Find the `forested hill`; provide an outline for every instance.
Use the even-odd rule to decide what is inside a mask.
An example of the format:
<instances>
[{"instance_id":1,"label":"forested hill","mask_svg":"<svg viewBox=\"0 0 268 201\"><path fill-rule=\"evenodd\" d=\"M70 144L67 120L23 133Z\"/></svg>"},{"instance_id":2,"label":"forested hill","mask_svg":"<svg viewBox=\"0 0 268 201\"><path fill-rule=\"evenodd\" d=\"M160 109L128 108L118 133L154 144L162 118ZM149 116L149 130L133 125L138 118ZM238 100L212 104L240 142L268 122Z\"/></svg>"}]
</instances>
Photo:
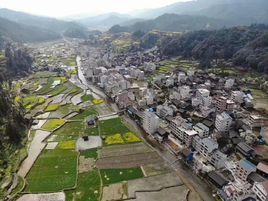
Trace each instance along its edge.
<instances>
[{"instance_id":1,"label":"forested hill","mask_svg":"<svg viewBox=\"0 0 268 201\"><path fill-rule=\"evenodd\" d=\"M15 170L7 169L8 167L10 168L10 164L16 164L17 162L16 155L20 152L16 151L23 147L24 147L23 142L25 138L27 131L27 125L30 123L24 117L24 112L21 106L15 103L13 91L11 86L11 82L13 77L29 70L30 66L32 65L32 61L30 57L24 49L18 49L11 45L8 45L5 52L0 51L0 181ZM1 190L0 192L0 200L1 198Z\"/></svg>"},{"instance_id":2,"label":"forested hill","mask_svg":"<svg viewBox=\"0 0 268 201\"><path fill-rule=\"evenodd\" d=\"M268 73L268 25L253 25L246 27L236 27L211 31L196 31L180 35L169 36L161 39L159 46L160 49L164 55L172 56L176 56L180 55L187 58L192 58L200 60L203 66L208 67L210 66L210 62L214 59L224 59L233 61L236 65L240 65L244 67L247 67L260 72Z\"/></svg>"},{"instance_id":3,"label":"forested hill","mask_svg":"<svg viewBox=\"0 0 268 201\"><path fill-rule=\"evenodd\" d=\"M224 27L227 23L225 21L207 17L205 16L195 16L185 15L169 14L165 14L161 16L160 16L155 19L151 20L147 20L135 23L133 25L127 26L114 25L109 31L112 33L125 32L131 32L140 31L147 32L153 30L165 31L178 32L182 32L198 30L209 30L218 29Z\"/></svg>"},{"instance_id":4,"label":"forested hill","mask_svg":"<svg viewBox=\"0 0 268 201\"><path fill-rule=\"evenodd\" d=\"M61 38L63 34L68 37L77 38L87 38L87 29L81 25L74 22L69 22L47 17L42 17L29 14L21 12L11 10L2 8L4 9L0 9L0 33L6 37L14 41L21 42L40 42L53 40Z\"/></svg>"}]
</instances>

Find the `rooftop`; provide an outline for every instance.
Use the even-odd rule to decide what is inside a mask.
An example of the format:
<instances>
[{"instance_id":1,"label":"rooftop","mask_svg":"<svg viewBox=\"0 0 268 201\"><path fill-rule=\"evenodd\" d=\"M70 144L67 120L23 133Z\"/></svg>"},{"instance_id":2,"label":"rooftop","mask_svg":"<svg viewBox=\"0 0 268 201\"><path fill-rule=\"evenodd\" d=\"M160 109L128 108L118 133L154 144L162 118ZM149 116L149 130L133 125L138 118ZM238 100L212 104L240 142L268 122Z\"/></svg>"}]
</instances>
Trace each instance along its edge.
<instances>
[{"instance_id":1,"label":"rooftop","mask_svg":"<svg viewBox=\"0 0 268 201\"><path fill-rule=\"evenodd\" d=\"M253 172L257 171L256 170L256 166L252 163L249 161L245 159L242 159L241 161L240 159L239 166L242 167L248 171Z\"/></svg>"}]
</instances>

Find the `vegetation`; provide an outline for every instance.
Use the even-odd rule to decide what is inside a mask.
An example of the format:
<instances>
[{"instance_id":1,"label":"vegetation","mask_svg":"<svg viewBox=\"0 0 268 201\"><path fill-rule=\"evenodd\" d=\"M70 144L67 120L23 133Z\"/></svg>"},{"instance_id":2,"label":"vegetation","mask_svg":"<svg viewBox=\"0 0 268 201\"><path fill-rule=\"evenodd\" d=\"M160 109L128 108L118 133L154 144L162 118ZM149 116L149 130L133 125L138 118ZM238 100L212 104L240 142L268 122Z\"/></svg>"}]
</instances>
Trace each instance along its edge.
<instances>
[{"instance_id":1,"label":"vegetation","mask_svg":"<svg viewBox=\"0 0 268 201\"><path fill-rule=\"evenodd\" d=\"M142 170L139 168L132 168L128 169L112 169L100 170L102 180L104 185L107 185L120 182L123 181L134 180L132 179L142 178L143 176Z\"/></svg>"},{"instance_id":2,"label":"vegetation","mask_svg":"<svg viewBox=\"0 0 268 201\"><path fill-rule=\"evenodd\" d=\"M15 94L13 94L14 91L11 85L12 78L18 75L23 74L28 71L32 61L26 50L17 48L17 47L11 45L7 45L5 56L2 54L0 61L0 94L1 92L0 101L0 131L1 135L0 144L0 184L2 187L0 190L0 200L4 199L6 191L12 181L13 173L16 172L21 162L27 155L26 149L24 149L26 133L27 133L27 128L30 122L25 118L25 112L22 104L14 104L14 100ZM0 36L0 47L3 47L2 41Z\"/></svg>"},{"instance_id":3,"label":"vegetation","mask_svg":"<svg viewBox=\"0 0 268 201\"><path fill-rule=\"evenodd\" d=\"M72 120L83 120L88 117L92 115L98 115L98 114L94 109L90 108L88 108L88 109L79 114L72 118Z\"/></svg>"},{"instance_id":4,"label":"vegetation","mask_svg":"<svg viewBox=\"0 0 268 201\"><path fill-rule=\"evenodd\" d=\"M97 159L98 157L98 150L96 149L91 149L89 150L81 151L80 154L81 156L85 156L85 158L92 158Z\"/></svg>"},{"instance_id":5,"label":"vegetation","mask_svg":"<svg viewBox=\"0 0 268 201\"><path fill-rule=\"evenodd\" d=\"M268 38L267 36L268 26L264 25L254 25L247 27L237 27L226 29L222 29L214 31L198 31L187 33L183 35L177 35L164 37L159 44L162 54L170 56L182 56L186 58L192 58L200 60L200 66L206 68L211 67L212 60L215 60L220 65L221 60L226 60L231 59L236 65L240 65L245 68L250 68L256 71L267 73L268 71L267 65L268 63L267 56Z\"/></svg>"},{"instance_id":6,"label":"vegetation","mask_svg":"<svg viewBox=\"0 0 268 201\"><path fill-rule=\"evenodd\" d=\"M44 103L46 102L44 101L46 101L44 97L40 97L33 95L29 96L27 96L21 100L20 97L16 97L15 101L18 102L22 102L23 106L28 110L30 110L34 108L38 105L40 105Z\"/></svg>"},{"instance_id":7,"label":"vegetation","mask_svg":"<svg viewBox=\"0 0 268 201\"><path fill-rule=\"evenodd\" d=\"M135 135L135 134L131 132L127 132L127 133L123 135L124 140L128 143L142 142L141 141L141 139Z\"/></svg>"},{"instance_id":8,"label":"vegetation","mask_svg":"<svg viewBox=\"0 0 268 201\"><path fill-rule=\"evenodd\" d=\"M52 120L48 120L42 127L42 129L49 131L53 131L58 128L64 125L65 124L65 120L63 119L50 119Z\"/></svg>"},{"instance_id":9,"label":"vegetation","mask_svg":"<svg viewBox=\"0 0 268 201\"><path fill-rule=\"evenodd\" d=\"M123 123L121 118L114 118L116 119L111 119L99 122L100 129L101 135L111 135L119 133L122 134L129 132L129 130Z\"/></svg>"},{"instance_id":10,"label":"vegetation","mask_svg":"<svg viewBox=\"0 0 268 201\"><path fill-rule=\"evenodd\" d=\"M115 135L110 135L106 137L105 142L105 144L109 145L118 144L124 144L124 141L121 135L122 134L113 134Z\"/></svg>"},{"instance_id":11,"label":"vegetation","mask_svg":"<svg viewBox=\"0 0 268 201\"><path fill-rule=\"evenodd\" d=\"M81 98L83 102L92 101L94 100L93 96L91 95L83 95Z\"/></svg>"},{"instance_id":12,"label":"vegetation","mask_svg":"<svg viewBox=\"0 0 268 201\"><path fill-rule=\"evenodd\" d=\"M51 104L50 106L49 104L45 110L45 112L50 112L55 111L60 107L59 104Z\"/></svg>"},{"instance_id":13,"label":"vegetation","mask_svg":"<svg viewBox=\"0 0 268 201\"><path fill-rule=\"evenodd\" d=\"M36 193L45 192L54 192L72 188L75 186L77 177L77 152L69 150L53 149L55 150L46 150L38 159L29 173L26 178L27 182L26 192Z\"/></svg>"},{"instance_id":14,"label":"vegetation","mask_svg":"<svg viewBox=\"0 0 268 201\"><path fill-rule=\"evenodd\" d=\"M98 201L100 196L101 190L101 182L98 170L94 170L86 173L82 173L78 175L78 179L77 186L74 190L65 191L66 195L66 200L69 201L75 200L78 201L83 201L87 200L94 201Z\"/></svg>"},{"instance_id":15,"label":"vegetation","mask_svg":"<svg viewBox=\"0 0 268 201\"><path fill-rule=\"evenodd\" d=\"M58 148L63 149L69 149L74 150L76 146L76 141L75 140L72 140L68 141L62 141L58 144Z\"/></svg>"},{"instance_id":16,"label":"vegetation","mask_svg":"<svg viewBox=\"0 0 268 201\"><path fill-rule=\"evenodd\" d=\"M101 99L95 99L92 101L94 105L98 105L103 103L105 102Z\"/></svg>"}]
</instances>

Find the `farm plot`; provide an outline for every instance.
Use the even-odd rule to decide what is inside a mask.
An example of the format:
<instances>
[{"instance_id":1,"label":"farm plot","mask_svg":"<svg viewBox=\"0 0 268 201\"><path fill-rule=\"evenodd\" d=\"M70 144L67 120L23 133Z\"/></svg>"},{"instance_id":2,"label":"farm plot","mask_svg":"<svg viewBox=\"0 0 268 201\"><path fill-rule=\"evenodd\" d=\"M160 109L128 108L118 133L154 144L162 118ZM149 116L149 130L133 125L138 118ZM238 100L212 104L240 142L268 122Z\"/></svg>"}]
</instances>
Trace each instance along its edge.
<instances>
[{"instance_id":1,"label":"farm plot","mask_svg":"<svg viewBox=\"0 0 268 201\"><path fill-rule=\"evenodd\" d=\"M120 182L123 181L134 180L132 179L142 178L143 176L142 170L139 168L131 168L127 169L110 169L100 170L101 177L104 185L107 185Z\"/></svg>"},{"instance_id":2,"label":"farm plot","mask_svg":"<svg viewBox=\"0 0 268 201\"><path fill-rule=\"evenodd\" d=\"M127 197L127 186L126 182L120 182L122 183L118 183L112 184L108 186L104 186L102 196L102 201L106 201L121 200L125 200Z\"/></svg>"},{"instance_id":3,"label":"farm plot","mask_svg":"<svg viewBox=\"0 0 268 201\"><path fill-rule=\"evenodd\" d=\"M67 105L59 106L59 108L55 111L50 113L49 118L63 118L69 114L72 113L77 112L75 113L79 113L80 109L79 107L72 104L65 104Z\"/></svg>"},{"instance_id":4,"label":"farm plot","mask_svg":"<svg viewBox=\"0 0 268 201\"><path fill-rule=\"evenodd\" d=\"M42 127L43 130L49 131L53 131L58 128L64 125L65 124L65 120L63 119L51 119L53 120L48 120Z\"/></svg>"},{"instance_id":5,"label":"farm plot","mask_svg":"<svg viewBox=\"0 0 268 201\"><path fill-rule=\"evenodd\" d=\"M92 158L97 159L98 157L98 149L92 149L88 150L80 151L80 155L85 157L86 158Z\"/></svg>"},{"instance_id":6,"label":"farm plot","mask_svg":"<svg viewBox=\"0 0 268 201\"><path fill-rule=\"evenodd\" d=\"M22 99L22 103L25 109L27 110L31 110L35 108L36 106L41 105L46 101L44 97L37 96L33 95L29 96L28 96Z\"/></svg>"},{"instance_id":7,"label":"farm plot","mask_svg":"<svg viewBox=\"0 0 268 201\"><path fill-rule=\"evenodd\" d=\"M92 135L97 136L98 134L98 127L90 127L90 128L85 125L85 122L77 121L73 121L75 122L68 122L52 134L57 137L54 138L54 141L59 141L72 140L76 140L80 137L87 135Z\"/></svg>"},{"instance_id":8,"label":"farm plot","mask_svg":"<svg viewBox=\"0 0 268 201\"><path fill-rule=\"evenodd\" d=\"M105 136L106 135L111 135L119 133L122 134L129 132L130 132L128 128L123 123L121 118L113 118L115 119L111 119L99 122L100 127L100 131L101 135Z\"/></svg>"},{"instance_id":9,"label":"farm plot","mask_svg":"<svg viewBox=\"0 0 268 201\"><path fill-rule=\"evenodd\" d=\"M29 173L26 178L27 183L26 192L36 193L43 192L55 192L63 190L72 188L75 186L77 177L77 156L78 156L77 152L69 150L63 150L56 149L52 150L46 150L40 157L34 165Z\"/></svg>"},{"instance_id":10,"label":"farm plot","mask_svg":"<svg viewBox=\"0 0 268 201\"><path fill-rule=\"evenodd\" d=\"M164 174L145 178L128 181L128 192L129 198L135 198L135 196L136 192L141 191L158 191L164 188L179 186L184 185L176 175L175 173L167 173L169 174Z\"/></svg>"},{"instance_id":11,"label":"farm plot","mask_svg":"<svg viewBox=\"0 0 268 201\"><path fill-rule=\"evenodd\" d=\"M159 191L147 192L136 192L136 198L131 200L135 201L139 201L143 200L150 201L161 201L165 200L166 201L183 200L187 200L187 196L189 192L189 189L184 185L180 186L177 186L173 187L165 188ZM194 200L197 201L199 200Z\"/></svg>"},{"instance_id":12,"label":"farm plot","mask_svg":"<svg viewBox=\"0 0 268 201\"><path fill-rule=\"evenodd\" d=\"M154 151L151 149L143 143L135 143L137 144L121 145L116 145L112 146L104 147L100 150L100 156L101 158L112 157L118 157L123 156L127 154L131 155L143 153L149 153Z\"/></svg>"},{"instance_id":13,"label":"farm plot","mask_svg":"<svg viewBox=\"0 0 268 201\"><path fill-rule=\"evenodd\" d=\"M138 167L142 165L150 164L154 163L158 163L162 160L159 155L155 152L148 152L150 153L145 153L133 154L125 153L126 155L117 156L111 157L101 158L97 160L96 166L100 169L104 169L123 168L127 168Z\"/></svg>"},{"instance_id":14,"label":"farm plot","mask_svg":"<svg viewBox=\"0 0 268 201\"><path fill-rule=\"evenodd\" d=\"M70 119L73 120L79 120L83 121L84 120L91 115L93 115L97 116L99 114L92 108L87 108L89 109L85 110L81 113L77 115Z\"/></svg>"},{"instance_id":15,"label":"farm plot","mask_svg":"<svg viewBox=\"0 0 268 201\"><path fill-rule=\"evenodd\" d=\"M68 122L59 129L54 132L53 135L55 135L54 141L60 141L71 140L75 140L77 139L84 134L84 127L85 127L83 122Z\"/></svg>"},{"instance_id":16,"label":"farm plot","mask_svg":"<svg viewBox=\"0 0 268 201\"><path fill-rule=\"evenodd\" d=\"M100 196L101 190L101 182L98 170L93 170L93 171L85 173L82 173L78 175L78 179L77 186L74 190L71 190L65 191L67 201L74 201L72 200L79 201L84 201L88 200L93 201L98 201Z\"/></svg>"}]
</instances>

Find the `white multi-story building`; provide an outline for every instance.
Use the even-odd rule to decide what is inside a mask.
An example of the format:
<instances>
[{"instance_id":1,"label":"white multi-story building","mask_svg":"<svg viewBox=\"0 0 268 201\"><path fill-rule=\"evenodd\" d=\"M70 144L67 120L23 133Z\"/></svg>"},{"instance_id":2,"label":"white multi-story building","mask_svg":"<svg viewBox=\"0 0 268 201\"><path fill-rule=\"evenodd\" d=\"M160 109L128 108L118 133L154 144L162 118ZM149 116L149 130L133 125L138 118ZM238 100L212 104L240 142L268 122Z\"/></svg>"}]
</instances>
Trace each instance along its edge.
<instances>
[{"instance_id":1,"label":"white multi-story building","mask_svg":"<svg viewBox=\"0 0 268 201\"><path fill-rule=\"evenodd\" d=\"M222 112L224 113L218 114L217 113L216 118L215 125L216 129L220 132L225 132L229 131L230 127L232 123L232 119L226 112Z\"/></svg>"},{"instance_id":2,"label":"white multi-story building","mask_svg":"<svg viewBox=\"0 0 268 201\"><path fill-rule=\"evenodd\" d=\"M197 123L193 128L198 134L201 138L205 138L209 136L209 128L202 123Z\"/></svg>"},{"instance_id":3,"label":"white multi-story building","mask_svg":"<svg viewBox=\"0 0 268 201\"><path fill-rule=\"evenodd\" d=\"M179 90L181 99L186 99L190 98L190 87L188 86L184 86L186 85L179 87Z\"/></svg>"},{"instance_id":4,"label":"white multi-story building","mask_svg":"<svg viewBox=\"0 0 268 201\"><path fill-rule=\"evenodd\" d=\"M159 105L157 106L157 110L156 112L158 116L163 117L169 116L173 116L174 110L173 112L173 108L168 106L169 105Z\"/></svg>"},{"instance_id":5,"label":"white multi-story building","mask_svg":"<svg viewBox=\"0 0 268 201\"><path fill-rule=\"evenodd\" d=\"M181 82L185 82L186 80L186 74L183 72L179 72L178 77L178 82L180 83Z\"/></svg>"},{"instance_id":6,"label":"white multi-story building","mask_svg":"<svg viewBox=\"0 0 268 201\"><path fill-rule=\"evenodd\" d=\"M154 113L150 111L146 110L144 113L143 120L143 127L146 132L150 134L153 134L159 127L160 120L158 116Z\"/></svg>"},{"instance_id":7,"label":"white multi-story building","mask_svg":"<svg viewBox=\"0 0 268 201\"><path fill-rule=\"evenodd\" d=\"M193 139L198 133L194 130L189 125L186 120L181 117L177 117L170 123L170 127L169 125L172 134L188 147L192 144Z\"/></svg>"},{"instance_id":8,"label":"white multi-story building","mask_svg":"<svg viewBox=\"0 0 268 201\"><path fill-rule=\"evenodd\" d=\"M218 150L218 144L216 141L211 138L205 138L201 139L199 136L195 136L193 140L193 146L198 153L207 161L217 169L224 167L225 163L227 159L227 155L224 154Z\"/></svg>"},{"instance_id":9,"label":"white multi-story building","mask_svg":"<svg viewBox=\"0 0 268 201\"><path fill-rule=\"evenodd\" d=\"M253 191L256 195L258 200L263 201L267 201L268 199L268 180L267 180L263 182L255 182L253 186Z\"/></svg>"},{"instance_id":10,"label":"white multi-story building","mask_svg":"<svg viewBox=\"0 0 268 201\"><path fill-rule=\"evenodd\" d=\"M241 91L232 91L231 95L231 99L235 102L240 104L244 102L245 93Z\"/></svg>"},{"instance_id":11,"label":"white multi-story building","mask_svg":"<svg viewBox=\"0 0 268 201\"><path fill-rule=\"evenodd\" d=\"M223 86L227 89L229 89L234 85L235 81L234 79L227 79L225 83L225 86Z\"/></svg>"}]
</instances>

